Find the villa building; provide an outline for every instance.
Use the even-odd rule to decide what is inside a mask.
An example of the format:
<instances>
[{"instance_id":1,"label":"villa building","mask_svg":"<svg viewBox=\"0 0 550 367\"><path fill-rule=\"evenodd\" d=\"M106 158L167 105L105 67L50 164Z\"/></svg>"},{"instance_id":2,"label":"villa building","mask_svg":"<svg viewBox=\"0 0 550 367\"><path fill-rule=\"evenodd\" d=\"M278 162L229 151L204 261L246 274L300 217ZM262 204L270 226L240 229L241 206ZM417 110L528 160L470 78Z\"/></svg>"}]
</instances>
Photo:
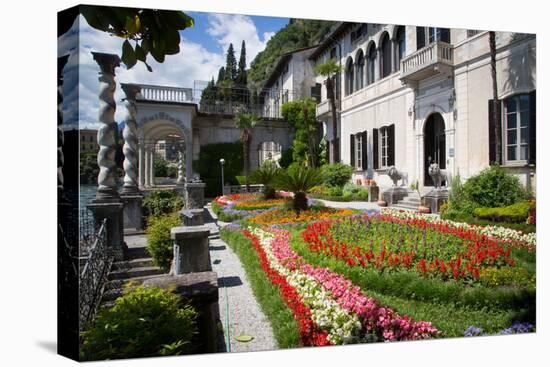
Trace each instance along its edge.
<instances>
[{"instance_id":1,"label":"villa building","mask_svg":"<svg viewBox=\"0 0 550 367\"><path fill-rule=\"evenodd\" d=\"M81 153L97 152L99 148L97 141L97 129L89 129L85 128L80 130L80 145L79 143Z\"/></svg>"},{"instance_id":2,"label":"villa building","mask_svg":"<svg viewBox=\"0 0 550 367\"><path fill-rule=\"evenodd\" d=\"M389 177L384 174L387 167L395 165L397 169L408 173L409 181L418 181L420 188L433 185L428 174L428 162L435 161L454 176L469 177L489 166L496 158L494 131L496 123L501 124L502 138L502 166L518 176L524 184L535 189L535 145L536 39L534 35L503 32L496 32L496 69L500 121L492 121L493 93L490 60L489 32L444 28L366 24L341 23L309 58L316 64L322 63L332 56L342 65L342 73L339 77L339 130L336 135L342 161L355 167L354 179L373 178L385 185L390 185ZM324 86L321 101L317 108L318 118L325 122L327 138L333 142L331 116ZM318 83L323 83L322 77L317 78Z\"/></svg>"},{"instance_id":3,"label":"villa building","mask_svg":"<svg viewBox=\"0 0 550 367\"><path fill-rule=\"evenodd\" d=\"M325 138L330 142L328 155L332 163L332 150L337 147L339 160L355 167L353 177L355 182L361 182L365 179L374 179L382 186L391 186L391 181L385 172L391 166L408 173L409 183L417 181L421 190L434 186L428 173L428 162L436 162L454 176L460 175L462 179L472 176L496 161L495 124L500 124L502 133L501 166L518 176L523 183L535 190L535 146L536 40L535 35L504 32L496 32L496 71L500 121L492 121L493 89L490 59L489 31L342 22L338 24L320 45L314 48L301 68L294 66L287 71L306 70L309 74L305 79L314 78L310 86L321 86L317 118L323 122ZM332 130L332 115L323 76L314 76L313 68L331 58L335 59L341 67L341 74L335 77L338 130L335 137ZM284 73L285 69L278 74L270 76L270 81L292 79Z\"/></svg>"}]
</instances>

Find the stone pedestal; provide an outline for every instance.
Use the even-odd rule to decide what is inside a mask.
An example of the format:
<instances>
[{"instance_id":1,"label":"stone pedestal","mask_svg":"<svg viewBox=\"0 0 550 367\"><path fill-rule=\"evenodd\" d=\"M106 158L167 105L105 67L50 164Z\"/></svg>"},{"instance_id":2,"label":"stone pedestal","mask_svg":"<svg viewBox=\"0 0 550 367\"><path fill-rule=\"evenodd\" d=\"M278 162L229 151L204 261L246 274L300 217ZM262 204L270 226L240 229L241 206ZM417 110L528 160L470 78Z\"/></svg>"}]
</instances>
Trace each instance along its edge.
<instances>
[{"instance_id":1,"label":"stone pedestal","mask_svg":"<svg viewBox=\"0 0 550 367\"><path fill-rule=\"evenodd\" d=\"M204 225L204 209L182 209L179 213L182 223L183 226L199 226Z\"/></svg>"},{"instance_id":2,"label":"stone pedestal","mask_svg":"<svg viewBox=\"0 0 550 367\"><path fill-rule=\"evenodd\" d=\"M371 202L377 202L379 199L379 187L377 186L367 186L368 192L368 201Z\"/></svg>"},{"instance_id":3,"label":"stone pedestal","mask_svg":"<svg viewBox=\"0 0 550 367\"><path fill-rule=\"evenodd\" d=\"M197 272L212 271L210 258L209 245L209 241L210 229L206 226L193 226L191 227L173 227L171 230L171 239L174 240L174 249L173 272L176 275Z\"/></svg>"},{"instance_id":4,"label":"stone pedestal","mask_svg":"<svg viewBox=\"0 0 550 367\"><path fill-rule=\"evenodd\" d=\"M382 193L383 200L387 203L388 206L395 204L400 200L401 200L408 195L407 189L403 187L395 186L394 186Z\"/></svg>"},{"instance_id":5,"label":"stone pedestal","mask_svg":"<svg viewBox=\"0 0 550 367\"><path fill-rule=\"evenodd\" d=\"M123 234L123 214L124 204L118 199L105 200L99 199L95 199L87 206L92 212L96 223L102 222L105 218L107 219L106 223L107 241L108 245L112 250L117 261L124 260L124 251L126 247Z\"/></svg>"},{"instance_id":6,"label":"stone pedestal","mask_svg":"<svg viewBox=\"0 0 550 367\"><path fill-rule=\"evenodd\" d=\"M143 229L142 216L142 206L143 196L139 194L135 195L121 193L121 198L124 205L123 217L124 219L124 229L130 229L141 230Z\"/></svg>"},{"instance_id":7,"label":"stone pedestal","mask_svg":"<svg viewBox=\"0 0 550 367\"><path fill-rule=\"evenodd\" d=\"M217 352L217 334L219 319L218 288L218 278L217 273L210 271L178 275L168 275L160 277L151 278L142 283L146 287L157 287L169 290L174 293L179 295L186 300L195 308L198 313L197 327L199 332L193 344L197 346L195 353L210 353Z\"/></svg>"},{"instance_id":8,"label":"stone pedestal","mask_svg":"<svg viewBox=\"0 0 550 367\"><path fill-rule=\"evenodd\" d=\"M430 208L431 213L435 214L439 213L440 208L443 203L447 202L449 197L447 189L434 189L428 193L424 198L426 206Z\"/></svg>"},{"instance_id":9,"label":"stone pedestal","mask_svg":"<svg viewBox=\"0 0 550 367\"><path fill-rule=\"evenodd\" d=\"M194 182L184 183L185 201L185 209L202 209L204 206L204 191L206 184L201 182L196 183Z\"/></svg>"}]
</instances>

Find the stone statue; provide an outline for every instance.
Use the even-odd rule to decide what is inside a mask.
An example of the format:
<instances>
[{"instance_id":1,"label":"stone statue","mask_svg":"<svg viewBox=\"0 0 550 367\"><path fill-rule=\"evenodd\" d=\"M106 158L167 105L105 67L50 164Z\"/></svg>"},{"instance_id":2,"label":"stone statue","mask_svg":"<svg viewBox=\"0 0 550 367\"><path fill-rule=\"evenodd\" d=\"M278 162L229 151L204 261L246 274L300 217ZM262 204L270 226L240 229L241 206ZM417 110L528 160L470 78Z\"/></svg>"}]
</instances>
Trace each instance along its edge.
<instances>
[{"instance_id":1,"label":"stone statue","mask_svg":"<svg viewBox=\"0 0 550 367\"><path fill-rule=\"evenodd\" d=\"M438 164L439 163L433 162L429 165L429 170L428 172L434 183L434 185L435 189L440 190L441 190L441 183L445 180L448 186L450 179L449 173L445 170L440 168Z\"/></svg>"},{"instance_id":2,"label":"stone statue","mask_svg":"<svg viewBox=\"0 0 550 367\"><path fill-rule=\"evenodd\" d=\"M395 166L391 166L386 170L386 174L390 177L393 182L393 187L397 186L397 181L402 179L401 186L404 186L406 183L408 186L408 176L407 172L405 172L397 170Z\"/></svg>"}]
</instances>

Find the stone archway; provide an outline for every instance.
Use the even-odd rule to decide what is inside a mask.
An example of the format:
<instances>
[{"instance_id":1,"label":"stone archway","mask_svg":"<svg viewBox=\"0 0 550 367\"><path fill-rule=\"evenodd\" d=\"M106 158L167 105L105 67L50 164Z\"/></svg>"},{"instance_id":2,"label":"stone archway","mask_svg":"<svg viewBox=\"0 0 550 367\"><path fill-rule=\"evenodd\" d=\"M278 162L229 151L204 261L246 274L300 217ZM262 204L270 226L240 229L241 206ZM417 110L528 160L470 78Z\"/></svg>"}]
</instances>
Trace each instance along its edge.
<instances>
[{"instance_id":1,"label":"stone archway","mask_svg":"<svg viewBox=\"0 0 550 367\"><path fill-rule=\"evenodd\" d=\"M446 169L446 144L445 123L443 117L440 113L435 112L428 116L424 125L423 131L424 139L424 186L433 186L433 182L428 173L429 164L434 162L438 164L441 169Z\"/></svg>"},{"instance_id":2,"label":"stone archway","mask_svg":"<svg viewBox=\"0 0 550 367\"><path fill-rule=\"evenodd\" d=\"M154 167L153 165L155 152L159 149L159 141L177 140L179 145L183 146L183 149L179 148L182 151L185 163L185 180L190 181L192 174L192 139L190 131L180 120L175 118L164 112L159 112L140 120L139 129L139 183L141 187L151 187L155 186L154 177Z\"/></svg>"}]
</instances>

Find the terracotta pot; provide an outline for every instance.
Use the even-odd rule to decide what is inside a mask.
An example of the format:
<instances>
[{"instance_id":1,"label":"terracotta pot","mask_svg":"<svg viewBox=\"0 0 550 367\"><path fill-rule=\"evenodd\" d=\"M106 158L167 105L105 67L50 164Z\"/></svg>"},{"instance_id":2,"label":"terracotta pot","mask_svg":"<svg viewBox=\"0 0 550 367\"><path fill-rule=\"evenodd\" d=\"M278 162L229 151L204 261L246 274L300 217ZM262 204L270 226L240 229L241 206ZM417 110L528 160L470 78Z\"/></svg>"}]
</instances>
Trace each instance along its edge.
<instances>
[{"instance_id":1,"label":"terracotta pot","mask_svg":"<svg viewBox=\"0 0 550 367\"><path fill-rule=\"evenodd\" d=\"M384 200L378 200L377 204L380 206L384 207L388 205L387 204Z\"/></svg>"},{"instance_id":2,"label":"terracotta pot","mask_svg":"<svg viewBox=\"0 0 550 367\"><path fill-rule=\"evenodd\" d=\"M431 212L430 208L425 206L419 206L418 210L420 213L427 214Z\"/></svg>"}]
</instances>

